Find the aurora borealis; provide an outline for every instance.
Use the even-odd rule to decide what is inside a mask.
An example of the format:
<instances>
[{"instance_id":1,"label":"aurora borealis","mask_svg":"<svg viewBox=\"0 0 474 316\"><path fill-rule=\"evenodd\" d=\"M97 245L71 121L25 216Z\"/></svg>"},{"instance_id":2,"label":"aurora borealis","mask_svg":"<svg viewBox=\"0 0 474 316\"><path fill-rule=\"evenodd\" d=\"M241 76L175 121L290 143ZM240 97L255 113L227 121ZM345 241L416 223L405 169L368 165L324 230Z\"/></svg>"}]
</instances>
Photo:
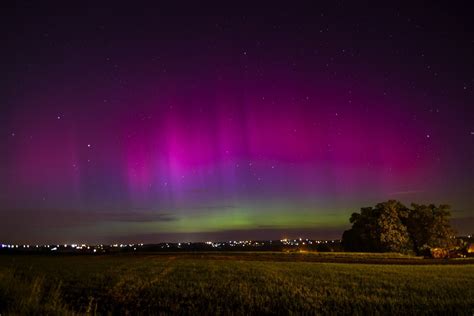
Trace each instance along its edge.
<instances>
[{"instance_id":1,"label":"aurora borealis","mask_svg":"<svg viewBox=\"0 0 474 316\"><path fill-rule=\"evenodd\" d=\"M352 7L342 1L327 7L193 7L163 6L152 8L125 7L65 8L20 2L2 11L3 59L0 123L0 240L8 242L37 242L189 241L213 239L274 238L301 236L318 238L339 238L354 210L392 198L407 203L447 203L453 206L454 224L461 234L472 233L474 222L474 139L472 22L463 7L373 8Z\"/></svg>"}]
</instances>

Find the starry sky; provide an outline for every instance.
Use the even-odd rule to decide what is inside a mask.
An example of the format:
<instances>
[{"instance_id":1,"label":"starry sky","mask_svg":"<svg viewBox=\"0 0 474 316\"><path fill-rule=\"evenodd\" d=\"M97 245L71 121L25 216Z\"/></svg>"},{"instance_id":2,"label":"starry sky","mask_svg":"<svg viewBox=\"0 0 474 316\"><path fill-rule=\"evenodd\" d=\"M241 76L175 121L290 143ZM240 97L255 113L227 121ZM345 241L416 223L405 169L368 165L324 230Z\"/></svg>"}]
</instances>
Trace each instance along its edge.
<instances>
[{"instance_id":1,"label":"starry sky","mask_svg":"<svg viewBox=\"0 0 474 316\"><path fill-rule=\"evenodd\" d=\"M282 238L286 237L337 238L349 227L349 215L360 208L393 198L406 203L447 203L453 206L453 223L461 235L474 232L474 134L473 77L474 33L470 12L462 2L413 6L357 6L341 0L326 5L246 6L238 4L221 6L181 3L143 7L135 4L95 7L86 5L62 7L46 2L14 2L1 7L0 172L0 239L5 242L144 242Z\"/></svg>"}]
</instances>

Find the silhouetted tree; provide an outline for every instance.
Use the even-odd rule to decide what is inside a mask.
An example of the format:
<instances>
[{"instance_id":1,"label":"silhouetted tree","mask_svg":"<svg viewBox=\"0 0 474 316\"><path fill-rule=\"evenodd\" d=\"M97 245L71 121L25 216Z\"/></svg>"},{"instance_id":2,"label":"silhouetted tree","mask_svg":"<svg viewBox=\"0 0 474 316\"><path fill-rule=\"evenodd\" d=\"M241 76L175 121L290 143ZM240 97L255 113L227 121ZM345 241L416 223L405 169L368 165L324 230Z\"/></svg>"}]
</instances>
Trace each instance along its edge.
<instances>
[{"instance_id":1,"label":"silhouetted tree","mask_svg":"<svg viewBox=\"0 0 474 316\"><path fill-rule=\"evenodd\" d=\"M404 222L408 217L408 210L404 205L397 201L393 200L377 204L375 207L367 207L361 208L361 212L352 214L350 221L353 224L352 229L344 232L342 240L344 248L351 251L395 252L405 252L411 249L411 244L408 232Z\"/></svg>"},{"instance_id":2,"label":"silhouetted tree","mask_svg":"<svg viewBox=\"0 0 474 316\"><path fill-rule=\"evenodd\" d=\"M443 205L437 206L432 204L426 205L412 204L412 209L409 214L407 222L407 228L413 242L414 250L417 254L423 254L431 248L444 248L448 249L454 247L456 242L455 235L456 233L449 223L450 213L448 205Z\"/></svg>"},{"instance_id":3,"label":"silhouetted tree","mask_svg":"<svg viewBox=\"0 0 474 316\"><path fill-rule=\"evenodd\" d=\"M454 232L449 223L450 212L448 205L422 205L412 204L412 209L408 208L398 201L394 200L389 201L377 204L375 207L362 207L360 213L353 213L349 219L352 224L352 228L344 232L342 238L342 244L345 250L352 251L387 252L415 252L419 255L426 250L434 247L449 248L455 244Z\"/></svg>"}]
</instances>

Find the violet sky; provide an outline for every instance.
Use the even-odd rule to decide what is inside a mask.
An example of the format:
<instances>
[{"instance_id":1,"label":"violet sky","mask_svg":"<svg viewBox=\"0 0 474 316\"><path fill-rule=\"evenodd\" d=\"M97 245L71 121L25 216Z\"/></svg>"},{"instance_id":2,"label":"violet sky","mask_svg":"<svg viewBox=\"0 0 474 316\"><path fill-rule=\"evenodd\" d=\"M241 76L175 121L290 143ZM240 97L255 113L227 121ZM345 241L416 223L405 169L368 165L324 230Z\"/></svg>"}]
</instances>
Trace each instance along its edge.
<instances>
[{"instance_id":1,"label":"violet sky","mask_svg":"<svg viewBox=\"0 0 474 316\"><path fill-rule=\"evenodd\" d=\"M59 7L47 2L18 2L2 8L0 143L0 240L7 242L145 242L296 237L339 238L352 212L388 199L397 199L405 203L446 203L453 206L453 223L462 235L474 232L474 185L473 26L469 12L461 3L412 7L355 6L341 0L326 6L256 6L164 5L145 8L129 2L129 6Z\"/></svg>"}]
</instances>

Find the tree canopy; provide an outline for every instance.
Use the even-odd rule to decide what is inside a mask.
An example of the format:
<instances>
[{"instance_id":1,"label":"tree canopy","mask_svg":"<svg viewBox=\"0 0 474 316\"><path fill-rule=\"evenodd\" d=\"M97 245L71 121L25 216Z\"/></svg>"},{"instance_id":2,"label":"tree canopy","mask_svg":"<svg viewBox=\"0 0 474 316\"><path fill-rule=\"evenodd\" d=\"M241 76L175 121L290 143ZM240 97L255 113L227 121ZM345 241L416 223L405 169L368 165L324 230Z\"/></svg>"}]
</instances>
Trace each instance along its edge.
<instances>
[{"instance_id":1,"label":"tree canopy","mask_svg":"<svg viewBox=\"0 0 474 316\"><path fill-rule=\"evenodd\" d=\"M433 204L426 205L412 204L410 209L397 200L391 200L378 204L374 207L362 207L359 213L353 213L350 218L353 227L343 233L342 242L345 249L349 251L388 252L414 252L420 255L431 248L449 248L455 245L455 232L449 223L450 213L448 205L441 205L437 206Z\"/></svg>"}]
</instances>

